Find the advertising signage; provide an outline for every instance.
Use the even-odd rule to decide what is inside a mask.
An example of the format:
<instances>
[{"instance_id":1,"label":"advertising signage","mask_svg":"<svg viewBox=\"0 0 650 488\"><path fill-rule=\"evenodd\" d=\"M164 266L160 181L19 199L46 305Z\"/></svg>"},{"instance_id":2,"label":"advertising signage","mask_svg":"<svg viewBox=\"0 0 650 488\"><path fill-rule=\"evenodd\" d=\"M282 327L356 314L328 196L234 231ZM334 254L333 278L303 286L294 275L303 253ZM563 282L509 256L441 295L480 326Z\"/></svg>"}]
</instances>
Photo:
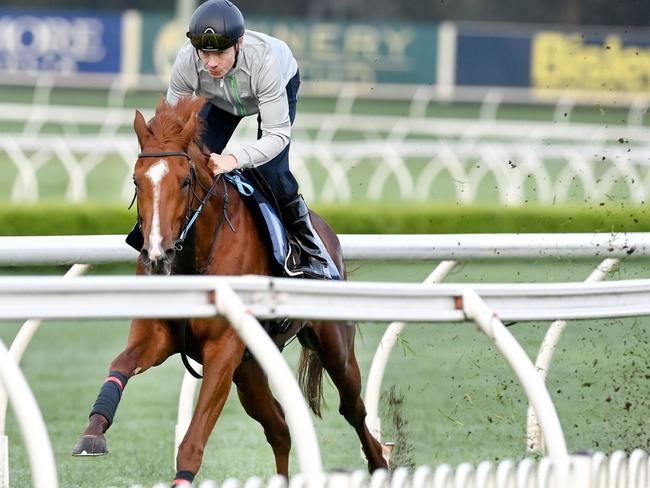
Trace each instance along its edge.
<instances>
[{"instance_id":1,"label":"advertising signage","mask_svg":"<svg viewBox=\"0 0 650 488\"><path fill-rule=\"evenodd\" d=\"M253 19L250 25L252 29L262 31L282 39L289 44L298 60L301 68L301 76L310 80L359 81L364 82L426 84L434 84L436 80L437 26L433 24L395 23L318 22Z\"/></svg>"},{"instance_id":2,"label":"advertising signage","mask_svg":"<svg viewBox=\"0 0 650 488\"><path fill-rule=\"evenodd\" d=\"M640 93L650 91L650 29L622 30L594 27L554 28L522 24L456 23L454 30L445 29L444 42L440 43L438 26L434 24L393 22L374 22L364 23L247 17L247 28L268 33L287 42L298 60L302 79L311 81L354 82L436 85L440 77L458 87L500 87L531 88L540 91L556 90L580 92ZM97 13L0 8L0 73L54 72L64 74L85 73L143 75L156 75L167 82L178 49L185 40L186 25L181 25L168 14L144 13L132 10L120 13ZM439 44L448 48L442 64L438 65Z\"/></svg>"},{"instance_id":3,"label":"advertising signage","mask_svg":"<svg viewBox=\"0 0 650 488\"><path fill-rule=\"evenodd\" d=\"M251 18L247 20L247 28L264 32L284 40L291 48L299 63L302 79L316 81L350 81L425 84L435 84L436 70L437 26L433 25L419 25L400 23L341 23ZM167 78L177 51L184 39L185 26L178 25L169 17L147 15L142 21L142 73L159 74Z\"/></svg>"},{"instance_id":4,"label":"advertising signage","mask_svg":"<svg viewBox=\"0 0 650 488\"><path fill-rule=\"evenodd\" d=\"M525 87L529 86L530 80L529 72L531 39L529 35L510 35L498 33L463 33L459 32L457 42L456 73L455 78L457 86L494 86Z\"/></svg>"},{"instance_id":5,"label":"advertising signage","mask_svg":"<svg viewBox=\"0 0 650 488\"><path fill-rule=\"evenodd\" d=\"M458 30L455 81L457 86L528 87L541 90L569 90L577 92L598 91L613 92L650 92L650 31L619 31L602 28L589 28L564 30L546 29L512 25L508 26L462 25Z\"/></svg>"},{"instance_id":6,"label":"advertising signage","mask_svg":"<svg viewBox=\"0 0 650 488\"><path fill-rule=\"evenodd\" d=\"M94 14L67 12L55 12L26 10L0 9L0 72L35 72L42 71L62 73L105 73L116 74L120 72L121 28L121 14Z\"/></svg>"},{"instance_id":7,"label":"advertising signage","mask_svg":"<svg viewBox=\"0 0 650 488\"><path fill-rule=\"evenodd\" d=\"M561 89L567 87L578 90L601 90L631 92L650 92L650 38L635 38L624 33L609 33L598 36L582 34L578 32L539 31L533 35L531 53L531 85L537 88Z\"/></svg>"}]
</instances>

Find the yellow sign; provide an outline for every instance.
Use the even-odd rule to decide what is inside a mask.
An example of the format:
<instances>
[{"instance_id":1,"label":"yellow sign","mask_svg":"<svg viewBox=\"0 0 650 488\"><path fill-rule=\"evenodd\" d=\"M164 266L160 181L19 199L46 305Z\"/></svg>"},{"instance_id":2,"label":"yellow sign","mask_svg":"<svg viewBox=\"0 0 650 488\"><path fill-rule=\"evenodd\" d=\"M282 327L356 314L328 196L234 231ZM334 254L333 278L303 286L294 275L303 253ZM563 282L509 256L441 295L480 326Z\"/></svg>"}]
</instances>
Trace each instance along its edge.
<instances>
[{"instance_id":1,"label":"yellow sign","mask_svg":"<svg viewBox=\"0 0 650 488\"><path fill-rule=\"evenodd\" d=\"M624 46L619 35L608 35L602 44L587 44L580 34L566 34L555 32L542 32L533 38L531 61L531 82L534 88L543 89L645 92L650 91L650 47L629 45Z\"/></svg>"}]
</instances>

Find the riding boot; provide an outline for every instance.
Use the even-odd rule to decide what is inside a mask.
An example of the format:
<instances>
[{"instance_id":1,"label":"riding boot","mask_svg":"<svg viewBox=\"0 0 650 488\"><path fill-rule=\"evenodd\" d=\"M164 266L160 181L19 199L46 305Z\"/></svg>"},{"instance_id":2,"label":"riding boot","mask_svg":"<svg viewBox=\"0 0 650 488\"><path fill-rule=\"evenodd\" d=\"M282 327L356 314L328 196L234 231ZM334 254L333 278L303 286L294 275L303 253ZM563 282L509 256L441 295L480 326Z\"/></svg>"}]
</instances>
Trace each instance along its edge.
<instances>
[{"instance_id":1,"label":"riding boot","mask_svg":"<svg viewBox=\"0 0 650 488\"><path fill-rule=\"evenodd\" d=\"M290 235L299 245L301 249L299 259L297 263L287 263L287 269L290 275L295 276L303 276L307 278L322 279L331 279L327 270L328 262L318 245L315 234L309 215L309 210L301 195L297 195L296 198L281 206L282 217L285 227Z\"/></svg>"}]
</instances>

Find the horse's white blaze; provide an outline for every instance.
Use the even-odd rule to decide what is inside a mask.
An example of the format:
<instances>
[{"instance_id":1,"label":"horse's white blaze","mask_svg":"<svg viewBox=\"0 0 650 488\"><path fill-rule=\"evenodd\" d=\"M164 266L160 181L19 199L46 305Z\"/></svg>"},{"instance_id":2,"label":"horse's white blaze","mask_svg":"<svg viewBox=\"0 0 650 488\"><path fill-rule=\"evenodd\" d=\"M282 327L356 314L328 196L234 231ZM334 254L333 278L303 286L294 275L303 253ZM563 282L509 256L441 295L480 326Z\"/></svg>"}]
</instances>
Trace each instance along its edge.
<instances>
[{"instance_id":1,"label":"horse's white blaze","mask_svg":"<svg viewBox=\"0 0 650 488\"><path fill-rule=\"evenodd\" d=\"M160 189L162 180L168 172L167 160L161 159L149 168L145 174L151 181L153 186L153 205L151 229L149 237L149 246L147 250L149 255L150 259L155 260L159 259L163 255L162 242L162 237L160 231L160 217L159 213L160 203Z\"/></svg>"}]
</instances>

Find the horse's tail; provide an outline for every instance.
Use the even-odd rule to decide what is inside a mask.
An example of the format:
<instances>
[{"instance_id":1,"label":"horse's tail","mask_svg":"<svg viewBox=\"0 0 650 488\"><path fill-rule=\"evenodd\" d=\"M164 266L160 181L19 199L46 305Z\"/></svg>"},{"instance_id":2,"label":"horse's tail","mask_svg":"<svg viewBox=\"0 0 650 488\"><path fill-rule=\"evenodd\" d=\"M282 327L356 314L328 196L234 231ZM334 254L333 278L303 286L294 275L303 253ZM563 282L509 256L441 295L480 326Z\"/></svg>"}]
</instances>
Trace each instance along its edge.
<instances>
[{"instance_id":1,"label":"horse's tail","mask_svg":"<svg viewBox=\"0 0 650 488\"><path fill-rule=\"evenodd\" d=\"M298 378L301 390L309 405L314 414L321 418L321 404L324 403L322 387L323 369L323 365L319 357L313 350L303 347L300 356L298 370Z\"/></svg>"}]
</instances>

